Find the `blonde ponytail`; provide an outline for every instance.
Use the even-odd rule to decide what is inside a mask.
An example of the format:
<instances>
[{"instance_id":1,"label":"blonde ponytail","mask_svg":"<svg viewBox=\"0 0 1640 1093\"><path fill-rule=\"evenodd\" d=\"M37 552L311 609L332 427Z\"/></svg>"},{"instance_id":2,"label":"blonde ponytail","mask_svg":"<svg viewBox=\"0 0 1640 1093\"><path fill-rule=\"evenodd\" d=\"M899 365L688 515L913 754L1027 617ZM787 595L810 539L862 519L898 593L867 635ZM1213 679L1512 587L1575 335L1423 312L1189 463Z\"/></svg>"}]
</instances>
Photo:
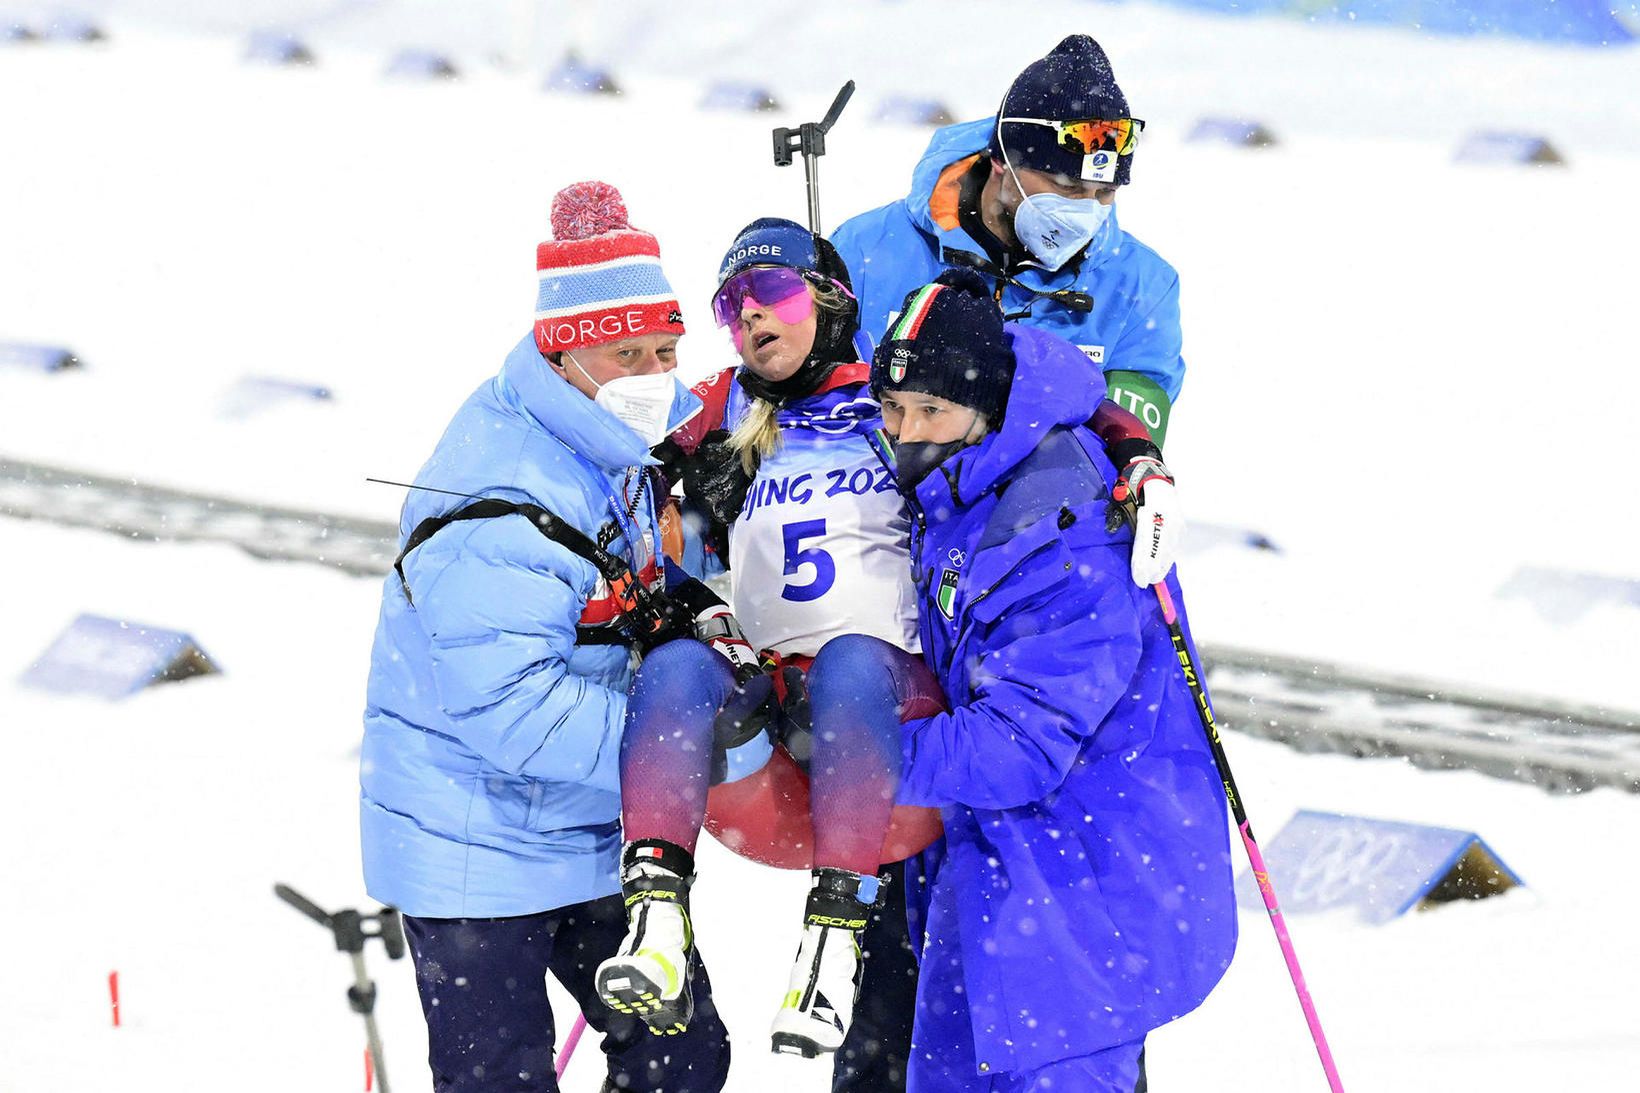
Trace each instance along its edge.
<instances>
[{"instance_id":1,"label":"blonde ponytail","mask_svg":"<svg viewBox=\"0 0 1640 1093\"><path fill-rule=\"evenodd\" d=\"M761 461L778 450L781 440L776 407L770 402L760 399L753 399L744 418L732 433L728 441L729 447L740 455L742 467L749 476L755 476Z\"/></svg>"}]
</instances>

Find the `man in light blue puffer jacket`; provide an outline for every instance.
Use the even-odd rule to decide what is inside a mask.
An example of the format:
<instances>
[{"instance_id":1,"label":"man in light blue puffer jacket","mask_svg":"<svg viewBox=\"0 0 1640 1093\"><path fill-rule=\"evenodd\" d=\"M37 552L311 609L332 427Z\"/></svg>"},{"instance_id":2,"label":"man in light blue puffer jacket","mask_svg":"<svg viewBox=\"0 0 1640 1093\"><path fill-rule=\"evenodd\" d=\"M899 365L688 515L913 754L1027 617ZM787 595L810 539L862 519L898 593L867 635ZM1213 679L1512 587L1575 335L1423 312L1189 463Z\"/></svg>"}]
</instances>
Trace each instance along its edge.
<instances>
[{"instance_id":1,"label":"man in light blue puffer jacket","mask_svg":"<svg viewBox=\"0 0 1640 1093\"><path fill-rule=\"evenodd\" d=\"M457 412L406 500L400 524L401 565L387 578L372 656L361 763L363 865L370 896L403 910L428 1027L436 1090L553 1089L554 1030L543 977L552 973L576 998L592 1026L605 1034L609 1090L720 1091L730 1051L700 962L692 970L696 1015L686 1034L664 1038L598 1004L592 973L615 951L626 929L619 879L619 752L634 655L617 626L624 599L586 558L542 531L531 514L514 512L435 524L483 497L547 510L626 564L645 586L659 590L667 580L650 447L700 410L699 401L672 376L682 314L660 267L655 237L630 228L618 192L602 183L581 183L554 198L552 239L537 251L540 288L535 327Z\"/></svg>"}]
</instances>

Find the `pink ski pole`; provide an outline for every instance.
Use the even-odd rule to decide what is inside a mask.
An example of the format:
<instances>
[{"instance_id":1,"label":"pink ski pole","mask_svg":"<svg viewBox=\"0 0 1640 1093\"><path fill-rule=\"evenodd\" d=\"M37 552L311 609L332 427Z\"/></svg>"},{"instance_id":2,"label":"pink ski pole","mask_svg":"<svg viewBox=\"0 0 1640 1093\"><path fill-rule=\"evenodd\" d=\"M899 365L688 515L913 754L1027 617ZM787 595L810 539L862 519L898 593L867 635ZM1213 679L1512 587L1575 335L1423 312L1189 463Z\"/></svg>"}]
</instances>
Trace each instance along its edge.
<instances>
[{"instance_id":1,"label":"pink ski pole","mask_svg":"<svg viewBox=\"0 0 1640 1093\"><path fill-rule=\"evenodd\" d=\"M1153 586L1162 609L1176 654L1205 732L1230 806L1264 902L1332 1093L1344 1093L1341 1081L1276 898L1268 870L1253 834L1222 745L1203 679L1186 642L1173 600L1164 581Z\"/></svg>"},{"instance_id":2,"label":"pink ski pole","mask_svg":"<svg viewBox=\"0 0 1640 1093\"><path fill-rule=\"evenodd\" d=\"M562 1050L559 1054L555 1066L555 1077L561 1080L579 1041L587 1026L584 1014L579 1014L567 1037Z\"/></svg>"}]
</instances>

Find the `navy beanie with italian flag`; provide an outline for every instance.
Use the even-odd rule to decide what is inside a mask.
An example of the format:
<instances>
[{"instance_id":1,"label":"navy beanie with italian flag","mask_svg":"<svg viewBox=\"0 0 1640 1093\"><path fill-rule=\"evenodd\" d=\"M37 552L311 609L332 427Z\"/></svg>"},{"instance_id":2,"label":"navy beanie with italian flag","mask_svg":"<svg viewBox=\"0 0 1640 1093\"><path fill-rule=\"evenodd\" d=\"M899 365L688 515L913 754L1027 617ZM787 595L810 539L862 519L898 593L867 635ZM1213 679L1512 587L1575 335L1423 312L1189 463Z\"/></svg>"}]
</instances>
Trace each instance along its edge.
<instances>
[{"instance_id":1,"label":"navy beanie with italian flag","mask_svg":"<svg viewBox=\"0 0 1640 1093\"><path fill-rule=\"evenodd\" d=\"M887 392L905 391L929 394L977 410L994 424L1003 416L1016 362L1004 331L1002 316L982 276L969 269L952 269L906 296L900 313L874 353L870 375L871 392L880 399Z\"/></svg>"}]
</instances>

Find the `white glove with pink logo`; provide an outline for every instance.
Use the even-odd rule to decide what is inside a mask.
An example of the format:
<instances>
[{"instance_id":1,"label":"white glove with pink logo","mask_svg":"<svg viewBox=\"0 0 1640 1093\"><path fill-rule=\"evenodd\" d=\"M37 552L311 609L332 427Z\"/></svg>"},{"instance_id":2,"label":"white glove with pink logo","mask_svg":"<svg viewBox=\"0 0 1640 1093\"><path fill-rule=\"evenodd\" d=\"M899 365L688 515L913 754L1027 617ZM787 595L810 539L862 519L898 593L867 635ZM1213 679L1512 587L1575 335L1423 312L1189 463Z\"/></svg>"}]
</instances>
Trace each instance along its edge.
<instances>
[{"instance_id":1,"label":"white glove with pink logo","mask_svg":"<svg viewBox=\"0 0 1640 1093\"><path fill-rule=\"evenodd\" d=\"M1129 442L1134 448L1125 453L1111 452L1127 456L1124 462L1117 462L1119 476L1111 497L1134 528L1135 539L1131 557L1131 575L1137 586L1146 587L1162 582L1174 566L1184 526L1175 484L1153 444L1142 441L1144 450L1140 451L1138 442Z\"/></svg>"}]
</instances>

